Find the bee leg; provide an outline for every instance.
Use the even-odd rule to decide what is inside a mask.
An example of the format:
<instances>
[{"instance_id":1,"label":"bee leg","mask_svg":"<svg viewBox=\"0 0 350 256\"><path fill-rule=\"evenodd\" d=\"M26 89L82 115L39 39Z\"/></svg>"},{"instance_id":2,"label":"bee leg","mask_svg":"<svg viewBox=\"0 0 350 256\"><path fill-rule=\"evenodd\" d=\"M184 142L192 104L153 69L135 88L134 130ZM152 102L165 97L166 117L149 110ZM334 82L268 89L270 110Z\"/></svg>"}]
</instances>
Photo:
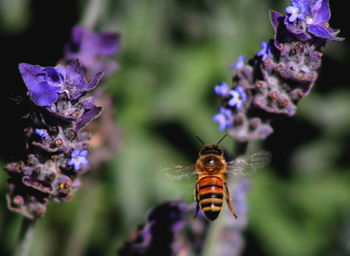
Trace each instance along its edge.
<instances>
[{"instance_id":1,"label":"bee leg","mask_svg":"<svg viewBox=\"0 0 350 256\"><path fill-rule=\"evenodd\" d=\"M196 183L194 191L194 197L196 201L196 210L194 215L193 218L194 219L197 217L199 209L199 205L198 194L198 183Z\"/></svg>"},{"instance_id":2,"label":"bee leg","mask_svg":"<svg viewBox=\"0 0 350 256\"><path fill-rule=\"evenodd\" d=\"M230 211L236 219L238 218L234 210L231 200L230 192L229 188L226 183L224 183L225 193L225 200L226 198L227 205Z\"/></svg>"}]
</instances>

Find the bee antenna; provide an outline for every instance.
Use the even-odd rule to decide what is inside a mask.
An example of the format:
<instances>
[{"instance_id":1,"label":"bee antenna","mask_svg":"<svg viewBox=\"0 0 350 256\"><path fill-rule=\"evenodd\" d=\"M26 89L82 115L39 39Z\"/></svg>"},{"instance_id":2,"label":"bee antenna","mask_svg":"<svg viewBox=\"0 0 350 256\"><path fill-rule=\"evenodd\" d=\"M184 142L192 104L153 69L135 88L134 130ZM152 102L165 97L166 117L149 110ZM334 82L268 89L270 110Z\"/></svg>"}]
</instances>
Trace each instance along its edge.
<instances>
[{"instance_id":1,"label":"bee antenna","mask_svg":"<svg viewBox=\"0 0 350 256\"><path fill-rule=\"evenodd\" d=\"M226 133L217 143L216 145L220 145L219 144L227 135Z\"/></svg>"},{"instance_id":2,"label":"bee antenna","mask_svg":"<svg viewBox=\"0 0 350 256\"><path fill-rule=\"evenodd\" d=\"M196 134L195 137L204 145L205 145L204 141L198 136Z\"/></svg>"}]
</instances>

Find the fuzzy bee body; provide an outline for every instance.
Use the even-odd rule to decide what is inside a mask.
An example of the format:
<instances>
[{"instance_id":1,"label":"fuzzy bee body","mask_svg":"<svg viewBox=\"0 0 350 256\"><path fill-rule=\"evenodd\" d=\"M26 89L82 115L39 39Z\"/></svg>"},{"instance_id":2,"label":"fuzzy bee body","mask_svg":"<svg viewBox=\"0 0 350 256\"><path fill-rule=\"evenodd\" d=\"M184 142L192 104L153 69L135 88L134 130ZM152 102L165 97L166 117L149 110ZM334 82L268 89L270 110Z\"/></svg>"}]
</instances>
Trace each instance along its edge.
<instances>
[{"instance_id":1,"label":"fuzzy bee body","mask_svg":"<svg viewBox=\"0 0 350 256\"><path fill-rule=\"evenodd\" d=\"M221 211L224 199L225 200L229 210L236 219L237 217L232 204L228 184L228 175L246 176L254 174L258 168L265 166L270 161L271 155L269 152L261 151L243 156L240 156L231 161L227 162L224 157L224 152L218 145L224 137L216 144L211 145L207 145L198 137L197 137L204 145L200 152L195 165L186 166L182 165L176 165L171 168L166 168L165 170L168 177L172 177L176 179L184 177L191 177L192 175L196 175L196 182L194 192L194 197L196 201L196 210L194 218L196 218L200 209L208 220L212 221L216 219Z\"/></svg>"},{"instance_id":2,"label":"fuzzy bee body","mask_svg":"<svg viewBox=\"0 0 350 256\"><path fill-rule=\"evenodd\" d=\"M204 215L210 220L215 220L219 214L221 210L223 204L224 192L223 188L224 184L221 178L216 176L205 176L198 181L196 185L197 195L197 201Z\"/></svg>"},{"instance_id":3,"label":"fuzzy bee body","mask_svg":"<svg viewBox=\"0 0 350 256\"><path fill-rule=\"evenodd\" d=\"M195 216L196 218L199 208L200 208L205 216L211 221L216 219L220 212L223 204L223 200L225 199L232 214L236 217L233 207L230 200L230 194L228 193L227 180L227 163L224 158L222 149L217 145L205 145L199 154L199 158L197 160L195 168L197 175L197 181L195 189L195 198L197 202L197 208Z\"/></svg>"}]
</instances>

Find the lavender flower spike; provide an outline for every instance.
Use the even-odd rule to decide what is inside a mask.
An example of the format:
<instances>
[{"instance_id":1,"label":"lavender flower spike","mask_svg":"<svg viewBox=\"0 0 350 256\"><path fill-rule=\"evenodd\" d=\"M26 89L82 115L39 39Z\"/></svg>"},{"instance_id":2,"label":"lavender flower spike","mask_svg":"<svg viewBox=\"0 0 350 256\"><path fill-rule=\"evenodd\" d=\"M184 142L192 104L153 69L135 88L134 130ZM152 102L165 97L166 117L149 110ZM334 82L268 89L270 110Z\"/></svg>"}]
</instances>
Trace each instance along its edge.
<instances>
[{"instance_id":1,"label":"lavender flower spike","mask_svg":"<svg viewBox=\"0 0 350 256\"><path fill-rule=\"evenodd\" d=\"M290 5L285 9L286 15L271 11L270 16L272 25L275 33L274 37L267 42L261 42L262 49L245 65L240 60L239 66L232 80L233 84L231 88L227 85L219 91L215 86L214 91L221 99L220 113L214 116L214 121L218 121L220 130L226 129L230 135L239 141L245 141L259 139L264 139L274 131L270 124L272 120L285 116L293 116L296 112L298 102L310 92L318 76L317 69L321 66L322 50L328 40L337 41L343 40L336 35L340 32L329 27L330 12L328 0L292 0ZM229 118L225 113L230 113Z\"/></svg>"},{"instance_id":2,"label":"lavender flower spike","mask_svg":"<svg viewBox=\"0 0 350 256\"><path fill-rule=\"evenodd\" d=\"M9 209L19 213L31 219L35 219L45 215L47 204L51 201L65 201L70 199L73 193L79 185L79 176L88 169L88 162L86 158L88 153L87 146L89 135L82 131L87 123L99 116L102 109L94 104L94 98L86 94L95 88L103 73L96 74L90 83L86 81L79 61L74 61L66 66L59 65L55 67L44 67L21 63L19 69L31 100L34 108L29 121L31 125L24 130L27 138L27 153L26 160L7 164L5 168L10 177L8 181L10 192L7 196Z\"/></svg>"}]
</instances>

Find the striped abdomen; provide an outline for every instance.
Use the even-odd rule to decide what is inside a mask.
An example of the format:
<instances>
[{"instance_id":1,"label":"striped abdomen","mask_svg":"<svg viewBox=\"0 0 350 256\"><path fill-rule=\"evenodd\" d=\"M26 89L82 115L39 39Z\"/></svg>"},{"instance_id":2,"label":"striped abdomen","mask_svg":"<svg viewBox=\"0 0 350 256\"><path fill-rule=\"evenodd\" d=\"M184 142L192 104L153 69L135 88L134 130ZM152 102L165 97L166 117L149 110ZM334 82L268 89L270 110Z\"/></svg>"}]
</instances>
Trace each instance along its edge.
<instances>
[{"instance_id":1,"label":"striped abdomen","mask_svg":"<svg viewBox=\"0 0 350 256\"><path fill-rule=\"evenodd\" d=\"M210 220L215 220L220 213L223 202L223 194L224 196L223 188L223 184L222 180L218 177L214 176L207 176L199 180L198 185L198 199L200 207L204 215Z\"/></svg>"}]
</instances>

